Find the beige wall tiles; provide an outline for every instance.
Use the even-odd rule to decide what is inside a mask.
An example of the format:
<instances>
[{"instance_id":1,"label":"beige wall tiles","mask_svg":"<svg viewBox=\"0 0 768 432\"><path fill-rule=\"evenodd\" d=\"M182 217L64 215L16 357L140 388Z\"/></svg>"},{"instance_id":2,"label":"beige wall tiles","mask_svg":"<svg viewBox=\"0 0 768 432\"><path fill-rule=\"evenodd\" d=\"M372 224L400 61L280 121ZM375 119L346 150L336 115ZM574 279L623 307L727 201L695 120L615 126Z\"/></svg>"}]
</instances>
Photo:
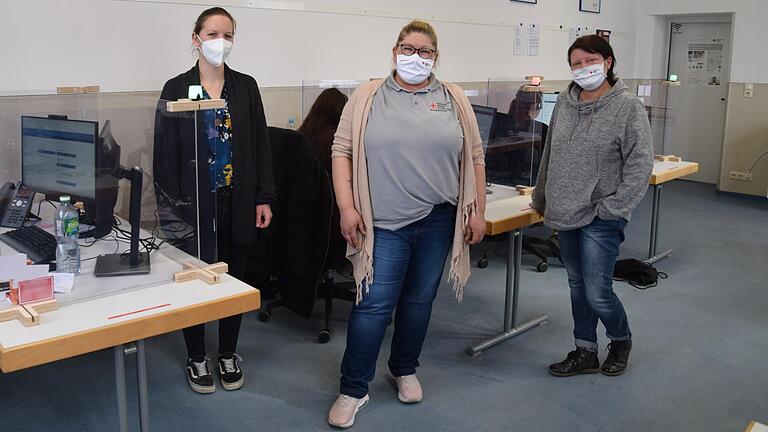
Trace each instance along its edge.
<instances>
[{"instance_id":1,"label":"beige wall tiles","mask_svg":"<svg viewBox=\"0 0 768 432\"><path fill-rule=\"evenodd\" d=\"M723 153L720 180L718 188L724 191L765 197L768 192L768 155L764 156L752 169L752 181L743 181L730 179L730 171L746 172L752 162L764 151L768 148L768 84L754 84L753 98L744 98L744 83L733 83L729 84L728 106L724 136Z\"/></svg>"}]
</instances>

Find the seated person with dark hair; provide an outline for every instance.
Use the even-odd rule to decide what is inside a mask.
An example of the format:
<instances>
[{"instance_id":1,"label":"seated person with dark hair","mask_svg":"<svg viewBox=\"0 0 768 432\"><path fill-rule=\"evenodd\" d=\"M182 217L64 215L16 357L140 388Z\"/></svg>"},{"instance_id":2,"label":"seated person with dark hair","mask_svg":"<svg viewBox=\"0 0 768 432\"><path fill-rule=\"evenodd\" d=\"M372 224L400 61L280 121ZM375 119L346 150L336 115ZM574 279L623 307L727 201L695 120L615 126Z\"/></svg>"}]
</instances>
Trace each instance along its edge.
<instances>
[{"instance_id":1,"label":"seated person with dark hair","mask_svg":"<svg viewBox=\"0 0 768 432\"><path fill-rule=\"evenodd\" d=\"M494 140L511 140L513 144L509 150L501 150L506 146L497 144L499 151L489 151L490 155L486 160L489 181L496 183L508 185L534 185L538 172L539 164L547 133L548 126L535 120L542 108L542 97L540 92L526 90L524 85L517 92L509 107L508 116L501 115L504 121L497 121L496 136L492 138L490 148L494 147Z\"/></svg>"},{"instance_id":2,"label":"seated person with dark hair","mask_svg":"<svg viewBox=\"0 0 768 432\"><path fill-rule=\"evenodd\" d=\"M319 157L328 175L332 177L331 150L336 130L344 107L349 98L336 88L329 88L320 93L298 130L302 134L310 139L314 146L315 152ZM334 201L331 223L331 238L327 262L329 266L339 271L351 272L351 266L345 258L346 250L346 242L340 232L340 215Z\"/></svg>"}]
</instances>

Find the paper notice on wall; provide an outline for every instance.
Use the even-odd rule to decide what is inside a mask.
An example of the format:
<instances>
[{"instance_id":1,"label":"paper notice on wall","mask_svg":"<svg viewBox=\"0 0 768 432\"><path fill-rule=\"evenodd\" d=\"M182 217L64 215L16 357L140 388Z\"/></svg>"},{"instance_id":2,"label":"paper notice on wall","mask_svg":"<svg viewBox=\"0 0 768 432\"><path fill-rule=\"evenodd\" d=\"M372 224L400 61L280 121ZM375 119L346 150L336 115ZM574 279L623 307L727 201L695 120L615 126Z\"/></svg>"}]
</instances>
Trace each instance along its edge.
<instances>
[{"instance_id":1,"label":"paper notice on wall","mask_svg":"<svg viewBox=\"0 0 768 432\"><path fill-rule=\"evenodd\" d=\"M522 56L526 55L526 47L527 43L526 34L526 28L523 23L519 23L519 25L515 26L514 44L513 51L513 56Z\"/></svg>"},{"instance_id":2,"label":"paper notice on wall","mask_svg":"<svg viewBox=\"0 0 768 432\"><path fill-rule=\"evenodd\" d=\"M693 86L717 86L721 85L723 64L723 52L724 42L722 38L715 38L711 39L698 39L689 41L686 72L686 85Z\"/></svg>"},{"instance_id":3,"label":"paper notice on wall","mask_svg":"<svg viewBox=\"0 0 768 432\"><path fill-rule=\"evenodd\" d=\"M528 46L528 56L538 56L540 48L540 27L536 24L529 24L528 33L529 31Z\"/></svg>"}]
</instances>

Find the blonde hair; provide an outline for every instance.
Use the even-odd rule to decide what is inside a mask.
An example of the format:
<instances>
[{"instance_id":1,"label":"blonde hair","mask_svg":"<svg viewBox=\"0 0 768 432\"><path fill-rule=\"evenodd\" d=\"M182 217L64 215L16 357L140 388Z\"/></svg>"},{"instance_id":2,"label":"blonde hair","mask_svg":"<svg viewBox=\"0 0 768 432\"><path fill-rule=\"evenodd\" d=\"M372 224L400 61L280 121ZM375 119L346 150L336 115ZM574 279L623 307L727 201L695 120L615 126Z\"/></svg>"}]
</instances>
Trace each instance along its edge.
<instances>
[{"instance_id":1,"label":"blonde hair","mask_svg":"<svg viewBox=\"0 0 768 432\"><path fill-rule=\"evenodd\" d=\"M412 33L420 33L425 35L430 38L436 52L438 49L438 39L437 34L433 27L428 22L420 20L413 20L404 27L401 30L394 48L397 49L398 47L405 38Z\"/></svg>"}]
</instances>

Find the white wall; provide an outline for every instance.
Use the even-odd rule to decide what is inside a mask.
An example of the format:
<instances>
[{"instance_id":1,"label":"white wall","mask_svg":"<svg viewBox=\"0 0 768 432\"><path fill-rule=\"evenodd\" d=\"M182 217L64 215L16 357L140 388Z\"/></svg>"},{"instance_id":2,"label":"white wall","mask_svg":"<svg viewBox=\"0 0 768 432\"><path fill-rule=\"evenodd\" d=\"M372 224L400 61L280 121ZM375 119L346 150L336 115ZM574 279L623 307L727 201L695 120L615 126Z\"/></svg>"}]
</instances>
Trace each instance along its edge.
<instances>
[{"instance_id":1,"label":"white wall","mask_svg":"<svg viewBox=\"0 0 768 432\"><path fill-rule=\"evenodd\" d=\"M667 47L663 42L668 37L669 29L666 25L666 19L655 16L662 15L711 14L733 13L733 52L731 57L730 82L743 82L768 83L768 55L765 50L768 45L768 1L760 0L644 0L637 3L637 20L636 61L635 78L662 78L666 72L666 63L657 60L665 56ZM657 51L665 50L663 56Z\"/></svg>"},{"instance_id":2,"label":"white wall","mask_svg":"<svg viewBox=\"0 0 768 432\"><path fill-rule=\"evenodd\" d=\"M528 74L541 74L550 79L566 79L569 73L564 59L568 43L568 28L572 26L588 27L591 34L596 27L614 30L612 40L619 62L617 70L627 78L633 75L635 54L635 0L602 0L602 14L578 13L578 0L543 0L534 5L498 0L481 2L456 0L382 0L252 1L257 7L248 7L248 0L224 0L222 4L229 9L238 21L236 41L230 62L231 66L254 76L262 86L299 86L302 80L325 79L362 79L385 75L389 69L390 51L399 29L411 16L431 19L439 32L442 58L439 74L445 79L456 81L482 81L490 77L518 77ZM204 8L203 1L185 0L185 4L162 1L64 0L29 0L22 2L5 2L0 19L4 34L19 44L5 46L0 79L0 93L49 90L61 85L101 85L103 91L159 90L167 79L187 69L194 61L190 40L193 21ZM541 55L537 57L512 57L513 24L522 21L543 25ZM327 13L284 10L292 8L314 8Z\"/></svg>"}]
</instances>

